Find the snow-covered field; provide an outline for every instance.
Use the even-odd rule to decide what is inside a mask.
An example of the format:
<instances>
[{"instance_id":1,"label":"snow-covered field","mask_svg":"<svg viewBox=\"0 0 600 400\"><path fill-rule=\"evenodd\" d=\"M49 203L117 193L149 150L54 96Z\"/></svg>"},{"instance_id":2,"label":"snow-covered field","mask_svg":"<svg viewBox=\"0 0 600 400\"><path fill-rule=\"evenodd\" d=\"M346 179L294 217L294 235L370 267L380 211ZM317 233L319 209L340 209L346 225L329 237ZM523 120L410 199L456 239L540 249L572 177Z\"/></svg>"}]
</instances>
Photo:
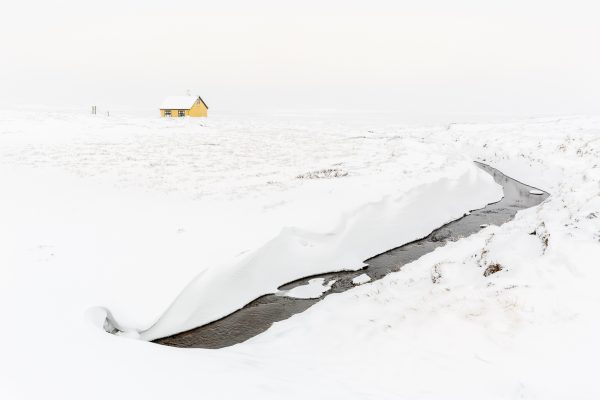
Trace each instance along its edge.
<instances>
[{"instance_id":1,"label":"snow-covered field","mask_svg":"<svg viewBox=\"0 0 600 400\"><path fill-rule=\"evenodd\" d=\"M136 117L95 117L72 112L0 112L0 248L2 323L0 334L0 398L173 398L193 395L211 398L491 398L598 398L600 391L593 383L595 359L600 354L598 312L600 294L596 287L600 246L600 117L551 118L489 124L404 125L385 119L216 117L205 120L165 120ZM502 196L498 186L470 161L481 160L516 178L553 194L542 206L519 213L515 220L501 227L489 227L469 238L449 244L381 280L329 297L304 313L277 324L263 334L243 344L222 350L174 349L124 337L152 339L214 320L288 281L317 272L359 267L367 257L422 236L439 225ZM101 329L108 309L125 335L109 335ZM483 271L489 264L501 264L502 271L484 278Z\"/></svg>"}]
</instances>

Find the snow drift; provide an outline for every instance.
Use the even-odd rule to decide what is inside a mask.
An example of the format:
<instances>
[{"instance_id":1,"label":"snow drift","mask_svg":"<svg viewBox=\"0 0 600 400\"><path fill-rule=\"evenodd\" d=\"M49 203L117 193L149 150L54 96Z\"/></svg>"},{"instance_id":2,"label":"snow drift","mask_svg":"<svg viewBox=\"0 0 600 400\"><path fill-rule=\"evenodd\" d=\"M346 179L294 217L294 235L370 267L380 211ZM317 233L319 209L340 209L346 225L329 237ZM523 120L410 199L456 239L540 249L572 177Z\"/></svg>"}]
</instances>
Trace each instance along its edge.
<instances>
[{"instance_id":1,"label":"snow drift","mask_svg":"<svg viewBox=\"0 0 600 400\"><path fill-rule=\"evenodd\" d=\"M491 202L497 201L502 195L502 190L489 175L468 161L463 161L450 168L436 180L415 187L405 192L401 190L387 196L376 202L367 203L341 215L334 227L324 232L315 232L287 226L273 239L235 263L205 270L194 279L153 326L140 334L142 339L151 340L191 329L218 319L240 308L259 296L276 292L278 287L286 283L305 276L345 269L354 270L362 268L365 259L426 235L434 229L463 215L466 211L482 207Z\"/></svg>"}]
</instances>

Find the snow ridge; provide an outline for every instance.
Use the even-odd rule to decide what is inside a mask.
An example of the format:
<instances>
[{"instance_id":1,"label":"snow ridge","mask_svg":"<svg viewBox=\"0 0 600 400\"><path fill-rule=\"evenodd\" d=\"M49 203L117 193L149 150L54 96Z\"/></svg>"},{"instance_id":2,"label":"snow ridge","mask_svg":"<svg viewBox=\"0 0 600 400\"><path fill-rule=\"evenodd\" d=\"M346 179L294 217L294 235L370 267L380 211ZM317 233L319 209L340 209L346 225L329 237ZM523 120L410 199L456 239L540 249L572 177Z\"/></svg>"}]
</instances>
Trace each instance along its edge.
<instances>
[{"instance_id":1,"label":"snow ridge","mask_svg":"<svg viewBox=\"0 0 600 400\"><path fill-rule=\"evenodd\" d=\"M270 241L233 264L206 269L190 283L152 327L140 334L143 340L152 340L188 330L216 320L238 309L258 297L275 292L279 286L302 277L328 272L343 270L357 270L363 267L365 259L423 236L440 226L462 216L466 211L482 207L502 197L502 187L494 182L493 178L470 162L462 161L435 180L415 187L406 192L401 191L377 201L361 205L354 210L340 215L339 222L331 229L322 233L291 227L283 228L279 234Z\"/></svg>"}]
</instances>

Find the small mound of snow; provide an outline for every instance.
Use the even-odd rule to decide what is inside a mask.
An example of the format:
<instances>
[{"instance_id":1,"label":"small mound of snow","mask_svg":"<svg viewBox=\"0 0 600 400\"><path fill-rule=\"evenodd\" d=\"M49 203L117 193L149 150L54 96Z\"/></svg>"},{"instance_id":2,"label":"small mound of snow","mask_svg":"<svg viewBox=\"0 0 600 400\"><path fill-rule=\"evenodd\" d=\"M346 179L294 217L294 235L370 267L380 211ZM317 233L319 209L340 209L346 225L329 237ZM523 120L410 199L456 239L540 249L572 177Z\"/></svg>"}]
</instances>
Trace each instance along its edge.
<instances>
[{"instance_id":1,"label":"small mound of snow","mask_svg":"<svg viewBox=\"0 0 600 400\"><path fill-rule=\"evenodd\" d=\"M543 195L544 193L545 192L535 189L533 189L529 191L530 194L537 195Z\"/></svg>"},{"instance_id":2,"label":"small mound of snow","mask_svg":"<svg viewBox=\"0 0 600 400\"><path fill-rule=\"evenodd\" d=\"M369 275L365 274L362 274L352 279L352 283L355 285L360 285L368 282L371 281L371 277Z\"/></svg>"},{"instance_id":3,"label":"small mound of snow","mask_svg":"<svg viewBox=\"0 0 600 400\"><path fill-rule=\"evenodd\" d=\"M85 319L95 327L101 329L103 329L110 333L112 324L113 326L112 317L109 312L105 307L90 307L85 313Z\"/></svg>"},{"instance_id":4,"label":"small mound of snow","mask_svg":"<svg viewBox=\"0 0 600 400\"><path fill-rule=\"evenodd\" d=\"M132 329L127 329L119 325L108 308L97 306L88 309L85 313L85 319L96 328L101 329L108 333L133 339L140 339L139 331Z\"/></svg>"},{"instance_id":5,"label":"small mound of snow","mask_svg":"<svg viewBox=\"0 0 600 400\"><path fill-rule=\"evenodd\" d=\"M315 299L320 297L324 293L330 290L332 286L335 282L335 280L331 280L325 284L325 278L316 278L312 279L305 285L298 286L286 291L281 291L276 294L279 295L293 298L306 299Z\"/></svg>"}]
</instances>

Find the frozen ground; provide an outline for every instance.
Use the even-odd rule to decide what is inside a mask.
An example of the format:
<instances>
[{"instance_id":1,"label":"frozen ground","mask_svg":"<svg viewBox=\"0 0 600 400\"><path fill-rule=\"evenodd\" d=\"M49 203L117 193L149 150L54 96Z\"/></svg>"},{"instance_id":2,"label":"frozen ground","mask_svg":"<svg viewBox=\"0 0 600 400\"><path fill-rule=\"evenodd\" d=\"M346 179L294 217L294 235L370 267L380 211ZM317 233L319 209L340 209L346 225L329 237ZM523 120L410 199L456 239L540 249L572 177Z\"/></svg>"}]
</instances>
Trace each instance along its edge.
<instances>
[{"instance_id":1,"label":"frozen ground","mask_svg":"<svg viewBox=\"0 0 600 400\"><path fill-rule=\"evenodd\" d=\"M97 118L69 113L21 113L0 113L0 241L0 299L2 306L0 393L9 398L175 398L179 396L290 398L597 398L600 394L592 379L599 346L595 340L600 331L596 317L600 299L596 286L600 249L600 119L579 117L501 123L406 126L383 121L336 122L314 119L226 119L167 121L151 118ZM551 192L552 197L540 207L520 213L514 221L502 227L489 227L473 237L445 246L384 279L329 298L246 343L218 351L173 349L106 334L101 327L107 306L129 337L159 321L160 333L176 331L187 324L214 318L244 301L236 296L240 279L253 289L245 297L275 289L283 280L309 271L360 267L355 262L393 232L401 243L498 197L497 186L469 162L474 158L489 163L507 174ZM319 247L308 270L305 263L273 264L264 270L247 259L269 260L282 246L264 247L272 242L302 247L294 254L302 257L306 248ZM402 223L406 217L394 204L419 216L400 230L379 229L386 220ZM232 287L210 284L233 268ZM352 226L375 230L375 240L353 234ZM195 290L198 274L213 277L199 286L213 291ZM484 278L483 271L496 263L502 271ZM361 251L348 257L348 250L358 243ZM223 300L228 306L212 312ZM323 245L329 235L336 244Z\"/></svg>"}]
</instances>

